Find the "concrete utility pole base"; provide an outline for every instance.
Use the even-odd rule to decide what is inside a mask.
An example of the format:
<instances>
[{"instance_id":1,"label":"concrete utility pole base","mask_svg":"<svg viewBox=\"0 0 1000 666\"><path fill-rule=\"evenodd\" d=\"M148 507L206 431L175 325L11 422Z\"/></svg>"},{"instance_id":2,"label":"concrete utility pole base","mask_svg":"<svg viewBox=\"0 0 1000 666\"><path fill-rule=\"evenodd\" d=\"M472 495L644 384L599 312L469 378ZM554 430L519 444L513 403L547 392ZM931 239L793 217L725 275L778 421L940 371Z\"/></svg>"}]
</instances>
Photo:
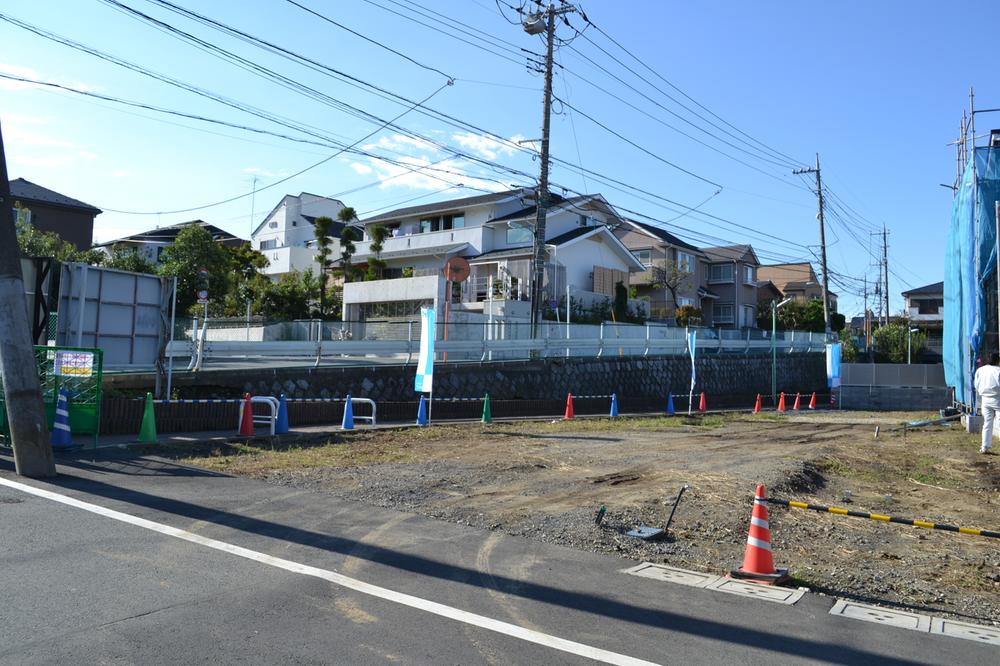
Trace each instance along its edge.
<instances>
[{"instance_id":1,"label":"concrete utility pole base","mask_svg":"<svg viewBox=\"0 0 1000 666\"><path fill-rule=\"evenodd\" d=\"M16 471L19 475L37 478L54 477L56 472L39 385L36 363L33 350L13 212L14 203L11 199L1 129L0 130L0 367Z\"/></svg>"}]
</instances>

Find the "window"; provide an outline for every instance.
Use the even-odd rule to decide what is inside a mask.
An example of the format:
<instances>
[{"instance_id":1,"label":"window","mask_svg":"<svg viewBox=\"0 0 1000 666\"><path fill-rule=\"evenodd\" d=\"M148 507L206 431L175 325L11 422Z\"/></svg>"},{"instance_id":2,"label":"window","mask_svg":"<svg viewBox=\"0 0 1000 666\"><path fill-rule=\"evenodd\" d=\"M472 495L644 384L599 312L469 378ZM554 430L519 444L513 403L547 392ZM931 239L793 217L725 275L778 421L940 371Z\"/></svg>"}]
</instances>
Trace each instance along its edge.
<instances>
[{"instance_id":1,"label":"window","mask_svg":"<svg viewBox=\"0 0 1000 666\"><path fill-rule=\"evenodd\" d=\"M730 324L734 323L734 308L732 304L713 304L713 320L716 325L723 324Z\"/></svg>"},{"instance_id":2,"label":"window","mask_svg":"<svg viewBox=\"0 0 1000 666\"><path fill-rule=\"evenodd\" d=\"M640 250L634 250L633 253L638 260L646 267L648 268L652 265L651 258L651 249L642 249Z\"/></svg>"},{"instance_id":3,"label":"window","mask_svg":"<svg viewBox=\"0 0 1000 666\"><path fill-rule=\"evenodd\" d=\"M277 239L270 239L268 240L261 241L260 246L261 251L269 249L277 248Z\"/></svg>"},{"instance_id":4,"label":"window","mask_svg":"<svg viewBox=\"0 0 1000 666\"><path fill-rule=\"evenodd\" d=\"M722 264L712 264L710 270L710 281L715 282L732 282L734 278L733 275L733 269L734 267L732 263L724 263Z\"/></svg>"},{"instance_id":5,"label":"window","mask_svg":"<svg viewBox=\"0 0 1000 666\"><path fill-rule=\"evenodd\" d=\"M277 221L270 221L268 225L269 228L274 229L278 227L278 225Z\"/></svg>"},{"instance_id":6,"label":"window","mask_svg":"<svg viewBox=\"0 0 1000 666\"><path fill-rule=\"evenodd\" d=\"M742 319L741 326L746 327L754 327L756 319L754 306L741 306L742 312Z\"/></svg>"},{"instance_id":7,"label":"window","mask_svg":"<svg viewBox=\"0 0 1000 666\"><path fill-rule=\"evenodd\" d=\"M420 220L420 233L426 233L438 230L439 218L424 218Z\"/></svg>"},{"instance_id":8,"label":"window","mask_svg":"<svg viewBox=\"0 0 1000 666\"><path fill-rule=\"evenodd\" d=\"M943 299L922 299L914 301L918 309L918 314L925 315L938 315L940 307L943 307Z\"/></svg>"},{"instance_id":9,"label":"window","mask_svg":"<svg viewBox=\"0 0 1000 666\"><path fill-rule=\"evenodd\" d=\"M457 229L464 228L465 224L464 214L456 214L458 215L446 216L446 220L450 220L449 223L450 226L445 228Z\"/></svg>"},{"instance_id":10,"label":"window","mask_svg":"<svg viewBox=\"0 0 1000 666\"><path fill-rule=\"evenodd\" d=\"M533 231L532 227L523 225L516 223L508 223L508 228L506 234L506 242L511 245L527 243L533 241Z\"/></svg>"},{"instance_id":11,"label":"window","mask_svg":"<svg viewBox=\"0 0 1000 666\"><path fill-rule=\"evenodd\" d=\"M693 298L687 297L678 297L677 299L678 307L687 306L695 306L695 302Z\"/></svg>"},{"instance_id":12,"label":"window","mask_svg":"<svg viewBox=\"0 0 1000 666\"><path fill-rule=\"evenodd\" d=\"M743 278L744 284L753 285L755 284L754 273L754 267L750 265L743 265L743 272L744 276Z\"/></svg>"},{"instance_id":13,"label":"window","mask_svg":"<svg viewBox=\"0 0 1000 666\"><path fill-rule=\"evenodd\" d=\"M690 273L694 273L694 257L692 254L678 250L677 253L677 264L679 269L684 272Z\"/></svg>"}]
</instances>

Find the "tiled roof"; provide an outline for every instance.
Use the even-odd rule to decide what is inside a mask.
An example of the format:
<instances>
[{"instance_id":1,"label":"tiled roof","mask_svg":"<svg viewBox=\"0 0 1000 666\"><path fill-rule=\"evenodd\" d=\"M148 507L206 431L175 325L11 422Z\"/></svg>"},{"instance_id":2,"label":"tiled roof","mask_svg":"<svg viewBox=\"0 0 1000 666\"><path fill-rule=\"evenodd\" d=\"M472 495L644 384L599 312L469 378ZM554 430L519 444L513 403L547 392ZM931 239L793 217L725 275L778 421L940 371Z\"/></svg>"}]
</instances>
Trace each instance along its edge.
<instances>
[{"instance_id":1,"label":"tiled roof","mask_svg":"<svg viewBox=\"0 0 1000 666\"><path fill-rule=\"evenodd\" d=\"M679 247L696 251L701 251L697 247L682 240L665 229L654 225L640 222L633 220L628 221L638 226L661 239L671 244Z\"/></svg>"},{"instance_id":2,"label":"tiled roof","mask_svg":"<svg viewBox=\"0 0 1000 666\"><path fill-rule=\"evenodd\" d=\"M521 194L528 195L530 190L519 189L448 200L397 209L367 218L361 222L366 223L388 221L425 213L451 210L492 203Z\"/></svg>"},{"instance_id":3,"label":"tiled roof","mask_svg":"<svg viewBox=\"0 0 1000 666\"><path fill-rule=\"evenodd\" d=\"M913 289L908 291L902 292L902 296L935 294L943 294L944 290L944 284L942 281Z\"/></svg>"},{"instance_id":4,"label":"tiled roof","mask_svg":"<svg viewBox=\"0 0 1000 666\"><path fill-rule=\"evenodd\" d=\"M12 198L39 202L61 207L70 208L92 212L96 215L103 212L99 209L86 203L58 193L21 178L10 181L10 189Z\"/></svg>"},{"instance_id":5,"label":"tiled roof","mask_svg":"<svg viewBox=\"0 0 1000 666\"><path fill-rule=\"evenodd\" d=\"M112 246L120 242L152 242L169 243L174 241L181 230L191 225L197 225L206 229L211 235L214 240L224 242L242 239L218 227L200 220L195 220L188 222L166 226L98 244L98 246Z\"/></svg>"}]
</instances>

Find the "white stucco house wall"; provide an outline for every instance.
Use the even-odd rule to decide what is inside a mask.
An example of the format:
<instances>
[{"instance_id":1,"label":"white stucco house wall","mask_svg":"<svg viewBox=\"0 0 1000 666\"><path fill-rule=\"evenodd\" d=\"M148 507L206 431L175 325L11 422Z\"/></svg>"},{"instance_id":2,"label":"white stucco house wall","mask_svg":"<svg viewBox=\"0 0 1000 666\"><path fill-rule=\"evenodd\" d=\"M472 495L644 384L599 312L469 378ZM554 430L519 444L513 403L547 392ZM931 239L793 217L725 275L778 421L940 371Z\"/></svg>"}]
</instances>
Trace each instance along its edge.
<instances>
[{"instance_id":1,"label":"white stucco house wall","mask_svg":"<svg viewBox=\"0 0 1000 666\"><path fill-rule=\"evenodd\" d=\"M386 264L383 280L347 283L344 287L344 321L414 318L422 306L434 306L441 321L447 297L447 285L442 268L451 256L467 258L472 271L468 280L453 286L449 308L453 318L461 313L482 314L492 311L494 316L527 320L530 315L530 296L532 237L536 211L531 190L520 189L394 210L362 221L365 238L357 242L353 264L364 266L371 255L371 229L380 224L390 232L379 255ZM628 284L628 273L645 269L641 263L614 235L611 229L622 220L601 195L589 195L568 199L558 197L547 213L546 234L545 300L556 309L565 309L567 285L573 302L588 304L596 298L613 298L615 280Z\"/></svg>"},{"instance_id":2,"label":"white stucco house wall","mask_svg":"<svg viewBox=\"0 0 1000 666\"><path fill-rule=\"evenodd\" d=\"M251 236L252 247L260 252L271 262L263 272L274 279L292 271L316 270L316 252L313 222L316 218L324 216L332 218L335 222L330 233L336 239L333 245L333 256L340 256L339 239L343 224L335 220L345 205L338 200L307 193L296 195L286 195L267 215Z\"/></svg>"}]
</instances>

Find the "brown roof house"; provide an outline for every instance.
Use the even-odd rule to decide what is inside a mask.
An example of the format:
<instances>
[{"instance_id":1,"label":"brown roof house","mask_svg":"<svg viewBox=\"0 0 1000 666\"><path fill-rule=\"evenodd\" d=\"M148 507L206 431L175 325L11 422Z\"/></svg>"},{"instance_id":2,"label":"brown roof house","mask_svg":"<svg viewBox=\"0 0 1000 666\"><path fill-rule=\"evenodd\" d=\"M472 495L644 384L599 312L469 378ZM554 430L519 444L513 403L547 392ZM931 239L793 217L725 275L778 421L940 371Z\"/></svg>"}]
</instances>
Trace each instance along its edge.
<instances>
[{"instance_id":1,"label":"brown roof house","mask_svg":"<svg viewBox=\"0 0 1000 666\"><path fill-rule=\"evenodd\" d=\"M756 308L758 301L758 279L757 272L759 261L752 247L746 244L738 245L704 248L703 251L708 261L708 287L719 297L713 302L712 325L724 328L756 328Z\"/></svg>"},{"instance_id":2,"label":"brown roof house","mask_svg":"<svg viewBox=\"0 0 1000 666\"><path fill-rule=\"evenodd\" d=\"M813 299L822 299L822 286L810 262L799 262L767 265L763 265L758 268L758 279L762 282L769 281L780 293L783 298L791 298L802 301L809 301ZM831 312L837 312L837 297L834 292L828 291ZM759 300L770 300L770 295L762 292Z\"/></svg>"},{"instance_id":3,"label":"brown roof house","mask_svg":"<svg viewBox=\"0 0 1000 666\"><path fill-rule=\"evenodd\" d=\"M93 206L53 191L21 178L10 181L10 190L15 207L27 211L19 214L39 231L56 233L64 240L71 243L79 250L89 249L92 245L94 218L103 211Z\"/></svg>"},{"instance_id":4,"label":"brown roof house","mask_svg":"<svg viewBox=\"0 0 1000 666\"><path fill-rule=\"evenodd\" d=\"M712 325L711 315L717 295L707 288L708 272L708 262L703 251L658 226L626 219L615 230L615 234L632 252L644 267L645 271L630 273L630 284L636 291L637 297L648 301L651 319L672 322L676 308L686 305L696 307L703 312L703 325Z\"/></svg>"}]
</instances>

